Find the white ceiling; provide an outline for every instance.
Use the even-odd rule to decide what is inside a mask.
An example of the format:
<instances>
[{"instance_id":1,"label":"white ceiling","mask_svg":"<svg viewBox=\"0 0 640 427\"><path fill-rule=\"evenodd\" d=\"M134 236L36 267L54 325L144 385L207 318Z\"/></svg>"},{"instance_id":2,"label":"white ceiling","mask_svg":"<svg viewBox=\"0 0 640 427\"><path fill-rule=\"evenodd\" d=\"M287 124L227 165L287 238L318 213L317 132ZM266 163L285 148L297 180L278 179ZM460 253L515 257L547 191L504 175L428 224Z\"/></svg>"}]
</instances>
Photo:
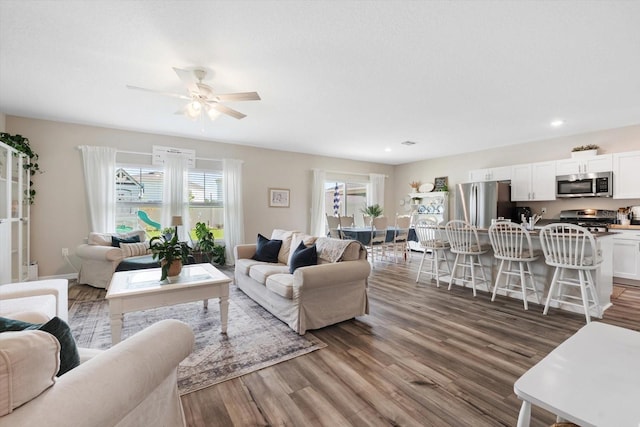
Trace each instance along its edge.
<instances>
[{"instance_id":1,"label":"white ceiling","mask_svg":"<svg viewBox=\"0 0 640 427\"><path fill-rule=\"evenodd\" d=\"M102 126L392 164L640 123L640 1L232 1L68 1L0 0L0 111L12 115ZM183 105L183 100L127 89L126 84L173 92L186 91L171 67L187 68L201 66L215 73L209 81L219 93L257 91L262 101L226 103L249 116L241 120L224 116L213 122L192 122L173 113ZM567 121L563 128L550 128L549 122L559 117ZM411 148L400 144L408 140L418 142Z\"/></svg>"}]
</instances>

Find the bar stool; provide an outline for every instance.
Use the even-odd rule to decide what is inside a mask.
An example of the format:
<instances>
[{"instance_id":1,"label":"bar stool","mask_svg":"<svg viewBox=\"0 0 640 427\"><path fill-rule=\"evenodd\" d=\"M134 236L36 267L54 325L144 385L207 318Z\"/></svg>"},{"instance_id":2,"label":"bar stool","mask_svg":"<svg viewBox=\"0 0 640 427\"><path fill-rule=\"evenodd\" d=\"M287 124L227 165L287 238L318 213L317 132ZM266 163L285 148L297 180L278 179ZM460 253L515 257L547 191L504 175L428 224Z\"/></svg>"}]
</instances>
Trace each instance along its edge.
<instances>
[{"instance_id":1,"label":"bar stool","mask_svg":"<svg viewBox=\"0 0 640 427\"><path fill-rule=\"evenodd\" d=\"M420 246L424 251L417 274L416 283L418 282L421 274L425 274L430 275L431 279L435 278L437 287L440 287L439 278L444 275L451 275L451 269L446 256L446 250L450 247L448 242L444 239L436 221L431 219L425 219L417 221L414 228ZM426 271L421 271L425 260L430 263L430 269ZM443 261L446 263L447 271L439 271L439 264ZM432 255L427 257L428 252Z\"/></svg>"},{"instance_id":2,"label":"bar stool","mask_svg":"<svg viewBox=\"0 0 640 427\"><path fill-rule=\"evenodd\" d=\"M482 276L482 280L485 284L488 292L491 292L490 283L487 279L485 273L480 256L488 251L488 245L480 245L477 233L476 227L462 220L452 220L447 223L445 227L451 250L456 256L451 274L451 278L448 289L450 290L455 279L456 269L462 267L462 278L460 279L463 283L467 282L471 282L474 298L476 295L476 279L475 268L479 266ZM469 280L465 275L466 268L470 270L471 277Z\"/></svg>"},{"instance_id":3,"label":"bar stool","mask_svg":"<svg viewBox=\"0 0 640 427\"><path fill-rule=\"evenodd\" d=\"M551 302L581 307L585 312L586 322L590 324L590 310L594 308L598 318L602 316L594 281L591 272L597 269L603 260L598 253L594 237L586 228L574 224L557 223L544 226L540 232L540 239L545 258L546 265L556 267L547 297L543 314L547 315ZM564 278L566 270L576 270L578 278ZM580 296L567 292L566 286L570 288L579 288Z\"/></svg>"},{"instance_id":4,"label":"bar stool","mask_svg":"<svg viewBox=\"0 0 640 427\"><path fill-rule=\"evenodd\" d=\"M527 290L533 291L537 304L541 304L540 298L531 269L531 263L539 258L540 254L533 251L530 234L522 225L503 221L491 225L489 229L489 236L495 257L500 263L493 290L491 301L494 301L498 290L506 290L507 296L511 292L521 292L525 310L528 310ZM520 277L520 290L512 288L511 281L511 276ZM507 283L502 287L498 286L503 273ZM528 285L525 277L529 278L530 284ZM515 268L511 268L513 263L517 263Z\"/></svg>"}]
</instances>

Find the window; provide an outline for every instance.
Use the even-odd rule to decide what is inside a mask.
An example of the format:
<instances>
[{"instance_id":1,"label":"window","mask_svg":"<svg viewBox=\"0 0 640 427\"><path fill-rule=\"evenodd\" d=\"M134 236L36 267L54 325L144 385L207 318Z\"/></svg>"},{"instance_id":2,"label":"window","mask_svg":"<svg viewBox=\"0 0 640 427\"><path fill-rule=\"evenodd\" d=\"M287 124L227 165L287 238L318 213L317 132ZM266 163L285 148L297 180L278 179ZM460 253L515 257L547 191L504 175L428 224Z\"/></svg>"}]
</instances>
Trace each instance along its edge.
<instances>
[{"instance_id":1,"label":"window","mask_svg":"<svg viewBox=\"0 0 640 427\"><path fill-rule=\"evenodd\" d=\"M162 228L160 223L161 217L163 190L163 171L161 167L118 164L116 172L116 228L118 232L125 232L135 229L145 229L149 235L157 235ZM189 171L188 178L189 210L192 237L195 241L194 229L197 222L204 222L210 227L216 239L220 240L224 238L223 227L224 208L223 201L222 171L193 169Z\"/></svg>"},{"instance_id":2,"label":"window","mask_svg":"<svg viewBox=\"0 0 640 427\"><path fill-rule=\"evenodd\" d=\"M326 214L331 215L337 215L348 216L355 215L356 225L363 225L361 210L366 204L367 196L367 183L331 181L333 182L326 181L325 184L325 206Z\"/></svg>"}]
</instances>

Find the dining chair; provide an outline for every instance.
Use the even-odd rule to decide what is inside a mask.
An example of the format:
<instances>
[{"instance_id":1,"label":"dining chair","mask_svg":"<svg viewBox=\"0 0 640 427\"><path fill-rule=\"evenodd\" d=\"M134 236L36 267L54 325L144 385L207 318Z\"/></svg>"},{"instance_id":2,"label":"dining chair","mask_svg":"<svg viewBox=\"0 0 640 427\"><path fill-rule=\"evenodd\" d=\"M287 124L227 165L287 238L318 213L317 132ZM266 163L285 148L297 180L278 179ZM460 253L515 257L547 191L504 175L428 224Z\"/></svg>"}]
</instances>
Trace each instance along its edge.
<instances>
[{"instance_id":1,"label":"dining chair","mask_svg":"<svg viewBox=\"0 0 640 427\"><path fill-rule=\"evenodd\" d=\"M442 234L442 230L438 225L436 219L427 219L419 220L415 225L414 229L420 246L424 250L416 278L416 284L419 280L421 274L428 274L432 280L435 278L437 287L440 287L439 278L445 275L451 275L451 269L446 254L446 250L450 248L449 243ZM447 271L441 271L439 267L443 260L446 263ZM426 271L422 270L425 261L430 263L430 269Z\"/></svg>"},{"instance_id":2,"label":"dining chair","mask_svg":"<svg viewBox=\"0 0 640 427\"><path fill-rule=\"evenodd\" d=\"M328 214L326 214L326 218L329 236L333 238L342 239L342 234L340 230L340 225L339 218L335 216L332 216Z\"/></svg>"},{"instance_id":3,"label":"dining chair","mask_svg":"<svg viewBox=\"0 0 640 427\"><path fill-rule=\"evenodd\" d=\"M372 220L371 216L363 214L363 223L365 227L370 227L371 225Z\"/></svg>"},{"instance_id":4,"label":"dining chair","mask_svg":"<svg viewBox=\"0 0 640 427\"><path fill-rule=\"evenodd\" d=\"M397 262L398 257L398 253L400 251L405 262L410 254L408 245L409 231L411 220L411 216L407 215L396 215L395 220L393 234L393 239L389 242L387 242L387 247L393 251L394 261Z\"/></svg>"},{"instance_id":5,"label":"dining chair","mask_svg":"<svg viewBox=\"0 0 640 427\"><path fill-rule=\"evenodd\" d=\"M372 266L375 259L375 252L379 250L381 258L385 256L385 247L387 232L388 221L386 217L382 216L372 219L371 230L371 237L369 243L369 251L371 258Z\"/></svg>"},{"instance_id":6,"label":"dining chair","mask_svg":"<svg viewBox=\"0 0 640 427\"><path fill-rule=\"evenodd\" d=\"M486 254L489 248L488 245L480 245L476 227L462 220L452 220L447 223L445 227L450 246L450 251L456 255L452 270L450 283L448 289L450 290L454 282L457 268L462 268L462 276L460 280L466 287L466 283L471 283L474 298L476 294L477 283L480 279L476 277L476 268L479 268L482 276L481 280L486 286L488 292L491 292L490 282L487 279L481 260L481 255ZM470 278L465 274L468 269L470 273Z\"/></svg>"},{"instance_id":7,"label":"dining chair","mask_svg":"<svg viewBox=\"0 0 640 427\"><path fill-rule=\"evenodd\" d=\"M599 253L592 233L585 228L574 224L554 223L543 227L540 231L540 240L546 264L555 268L544 309L543 314L547 314L551 303L564 304L579 307L584 311L586 322L590 324L590 311L594 308L598 318L602 316L595 283L591 272L599 267L603 260ZM577 276L566 277L566 273L570 270L577 272ZM571 289L579 288L579 292L571 292Z\"/></svg>"},{"instance_id":8,"label":"dining chair","mask_svg":"<svg viewBox=\"0 0 640 427\"><path fill-rule=\"evenodd\" d=\"M355 220L354 215L350 215L352 216L339 216L340 229L341 228L350 227L354 227L355 225Z\"/></svg>"},{"instance_id":9,"label":"dining chair","mask_svg":"<svg viewBox=\"0 0 640 427\"><path fill-rule=\"evenodd\" d=\"M540 253L533 250L530 233L523 225L505 221L500 221L491 225L488 231L495 259L499 260L499 269L495 281L491 301L495 301L497 290L505 291L507 296L513 292L521 292L525 310L528 310L528 291L532 291L538 304L541 304L539 292L535 285L534 277L532 272L531 263L539 258ZM512 287L511 276L521 279L519 287ZM504 274L505 281L504 286L500 286L500 281ZM517 280L513 285L517 285ZM529 284L526 283L529 278Z\"/></svg>"}]
</instances>

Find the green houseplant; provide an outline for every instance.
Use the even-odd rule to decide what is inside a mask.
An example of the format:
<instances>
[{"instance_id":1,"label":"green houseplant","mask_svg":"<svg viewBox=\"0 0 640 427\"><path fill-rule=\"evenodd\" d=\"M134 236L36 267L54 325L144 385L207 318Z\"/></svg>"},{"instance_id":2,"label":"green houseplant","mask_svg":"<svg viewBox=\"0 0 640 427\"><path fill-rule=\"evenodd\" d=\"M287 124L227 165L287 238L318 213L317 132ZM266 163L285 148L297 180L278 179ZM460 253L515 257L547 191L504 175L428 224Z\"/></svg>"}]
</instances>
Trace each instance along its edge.
<instances>
[{"instance_id":1,"label":"green houseplant","mask_svg":"<svg viewBox=\"0 0 640 427\"><path fill-rule=\"evenodd\" d=\"M22 166L28 171L30 176L33 176L35 173L40 171L39 164L37 163L39 156L31 148L29 139L18 134L12 135L4 132L0 132L0 141L26 155L28 159ZM26 198L29 202L29 204L33 204L36 192L33 188L33 182L30 181L29 191L25 191Z\"/></svg>"},{"instance_id":2,"label":"green houseplant","mask_svg":"<svg viewBox=\"0 0 640 427\"><path fill-rule=\"evenodd\" d=\"M373 204L375 205L365 206L365 207L361 209L361 212L366 215L371 217L372 219L383 215L383 208L378 204Z\"/></svg>"},{"instance_id":3,"label":"green houseplant","mask_svg":"<svg viewBox=\"0 0 640 427\"><path fill-rule=\"evenodd\" d=\"M161 265L161 280L165 280L169 277L179 276L183 265L187 263L190 252L190 249L187 244L178 240L177 234L173 233L169 235L161 235L151 238L149 242L150 248L153 254L153 259L159 260Z\"/></svg>"},{"instance_id":4,"label":"green houseplant","mask_svg":"<svg viewBox=\"0 0 640 427\"><path fill-rule=\"evenodd\" d=\"M194 248L194 255L199 252L205 262L212 262L219 265L224 265L226 261L225 250L224 246L218 245L215 244L215 239L212 232L211 232L206 224L202 222L197 222L195 228L195 234L198 240Z\"/></svg>"}]
</instances>

